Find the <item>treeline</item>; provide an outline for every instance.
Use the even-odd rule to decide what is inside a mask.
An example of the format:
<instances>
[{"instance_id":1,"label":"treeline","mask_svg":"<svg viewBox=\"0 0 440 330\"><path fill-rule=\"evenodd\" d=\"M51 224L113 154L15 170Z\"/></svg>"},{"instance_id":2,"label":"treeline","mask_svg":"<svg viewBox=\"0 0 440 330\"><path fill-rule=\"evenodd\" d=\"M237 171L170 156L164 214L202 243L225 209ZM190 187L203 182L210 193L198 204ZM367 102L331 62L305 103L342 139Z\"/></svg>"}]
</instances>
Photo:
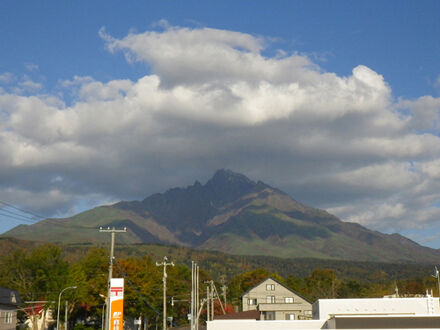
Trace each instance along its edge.
<instances>
[{"instance_id":1,"label":"treeline","mask_svg":"<svg viewBox=\"0 0 440 330\"><path fill-rule=\"evenodd\" d=\"M318 268L332 269L338 278L346 280L356 280L361 282L376 283L385 280L397 280L426 277L433 273L434 265L422 264L373 262L308 258L280 258L269 256L255 256L233 255L211 250L198 250L190 248L155 244L133 244L129 245L117 244L118 256L129 257L150 256L159 260L165 255L170 256L177 262L189 265L193 259L214 278L218 280L222 277L231 278L244 272L259 268L263 268L272 273L277 273L284 278L293 275L302 279ZM92 244L88 245L70 245L63 247L71 260L76 260L85 254Z\"/></svg>"},{"instance_id":2,"label":"treeline","mask_svg":"<svg viewBox=\"0 0 440 330\"><path fill-rule=\"evenodd\" d=\"M157 244L135 244L125 245L117 242L116 249L116 256L123 258L149 256L160 261L164 255L171 256L177 263L190 265L193 259L214 278L218 280L222 277L229 279L244 272L259 268L263 268L272 273L277 273L284 278L293 275L300 278L308 276L312 271L318 268L333 270L338 278L346 280L356 280L362 282L375 283L387 280L400 280L416 278L423 278L432 274L435 265L423 264L374 262L305 258L280 258L264 256L255 256L233 255L211 250L197 250L185 247L170 246ZM79 262L87 253L90 249L97 246L108 250L108 245L81 244L61 245L64 257L69 263ZM0 258L4 255L8 255L11 251L21 248L29 251L42 244L35 242L0 237Z\"/></svg>"},{"instance_id":3,"label":"treeline","mask_svg":"<svg viewBox=\"0 0 440 330\"><path fill-rule=\"evenodd\" d=\"M229 305L239 306L241 295L264 279L270 276L312 301L321 298L378 297L395 293L396 287L400 295L411 295L424 294L428 288L437 294L436 279L431 276L432 268L426 265L409 265L330 261L324 261L309 259L287 259L233 256L215 252L195 250L156 245L141 245L137 246L118 246L113 272L113 277L125 277L125 315L132 318L141 316L149 318L151 325L161 318L162 304L162 268L156 266L155 261L161 261L165 255L175 262L176 266L167 268L168 316L173 316L175 325L187 324L191 284L190 260L196 261L200 267L200 282L213 279L220 291L221 283L227 286L227 300ZM81 246L59 246L51 244L34 244L30 246L9 248L8 253L0 253L0 285L17 290L24 301L47 301L46 307L55 309L58 295L63 288L70 286L77 286L77 290L66 290L62 298L69 301L69 314L72 320L82 320L87 324L99 329L107 287L108 265L108 249L103 247ZM201 285L201 297L205 296L205 285ZM176 303L171 306L171 296Z\"/></svg>"},{"instance_id":4,"label":"treeline","mask_svg":"<svg viewBox=\"0 0 440 330\"><path fill-rule=\"evenodd\" d=\"M304 278L300 278L290 275L284 278L277 273L271 273L261 268L241 274L233 278L229 283L228 289L232 299L238 301L240 296L245 292L253 287L269 276L298 293L312 302L318 299L333 298L356 298L381 297L388 295L397 294L402 297L409 296L416 296L426 294L426 290L433 291L437 296L438 292L436 279L431 276L400 280L383 279L375 283L364 282L356 280L339 278L332 269L318 268L314 270Z\"/></svg>"}]
</instances>

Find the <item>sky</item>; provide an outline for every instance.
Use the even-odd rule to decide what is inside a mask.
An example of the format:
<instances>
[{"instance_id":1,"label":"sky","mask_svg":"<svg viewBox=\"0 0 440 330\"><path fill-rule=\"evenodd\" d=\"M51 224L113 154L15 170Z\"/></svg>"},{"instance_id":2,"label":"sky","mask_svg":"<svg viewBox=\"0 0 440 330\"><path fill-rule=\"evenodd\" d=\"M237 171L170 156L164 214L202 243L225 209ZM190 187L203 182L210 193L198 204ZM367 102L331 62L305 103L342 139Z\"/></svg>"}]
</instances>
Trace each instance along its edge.
<instances>
[{"instance_id":1,"label":"sky","mask_svg":"<svg viewBox=\"0 0 440 330\"><path fill-rule=\"evenodd\" d=\"M371 229L387 233L400 233L423 245L440 249L440 1L293 1L289 0L269 1L176 1L25 1L1 0L0 9L0 234L21 223L28 224L47 217L66 217L96 206L124 200L138 200L173 187L191 185L197 180L204 183L220 168L230 169L283 190L301 203L325 209L346 221L359 223Z\"/></svg>"}]
</instances>

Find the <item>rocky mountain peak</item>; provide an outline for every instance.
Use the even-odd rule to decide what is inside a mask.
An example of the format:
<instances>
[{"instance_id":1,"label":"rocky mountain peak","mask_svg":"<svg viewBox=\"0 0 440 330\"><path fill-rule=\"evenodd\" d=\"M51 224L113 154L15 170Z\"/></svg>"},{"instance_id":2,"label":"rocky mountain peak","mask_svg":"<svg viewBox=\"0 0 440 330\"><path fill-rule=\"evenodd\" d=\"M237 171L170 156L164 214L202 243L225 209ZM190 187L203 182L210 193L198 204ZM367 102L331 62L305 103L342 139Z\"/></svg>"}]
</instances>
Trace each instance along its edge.
<instances>
[{"instance_id":1,"label":"rocky mountain peak","mask_svg":"<svg viewBox=\"0 0 440 330\"><path fill-rule=\"evenodd\" d=\"M214 175L204 186L207 192L210 196L213 202L219 203L223 204L235 200L248 193L256 186L256 183L245 176L245 175L238 173L226 169L222 169L216 171Z\"/></svg>"},{"instance_id":2,"label":"rocky mountain peak","mask_svg":"<svg viewBox=\"0 0 440 330\"><path fill-rule=\"evenodd\" d=\"M387 235L367 229L358 224L346 223L325 211L301 204L283 192L260 181L254 182L244 175L223 169L215 172L212 178L204 185L197 181L193 185L182 188L173 188L163 193L154 194L142 201L122 202L109 206L99 207L79 214L69 219L62 219L65 230L61 236L58 228L54 232L52 223L43 221L35 225L18 227L5 234L16 238L38 237L48 241L91 242L97 242L96 228L100 226L116 226L127 227L132 235L124 235L130 243L160 242L166 244L191 246L203 249L213 249L237 254L282 256L287 257L303 257L404 262L438 262L440 258L440 251L421 246L400 235ZM94 230L78 231L81 226L88 227Z\"/></svg>"},{"instance_id":3,"label":"rocky mountain peak","mask_svg":"<svg viewBox=\"0 0 440 330\"><path fill-rule=\"evenodd\" d=\"M255 183L244 175L240 173L234 172L232 170L226 169L221 169L216 171L212 178L209 180L207 184L236 184L255 185Z\"/></svg>"}]
</instances>

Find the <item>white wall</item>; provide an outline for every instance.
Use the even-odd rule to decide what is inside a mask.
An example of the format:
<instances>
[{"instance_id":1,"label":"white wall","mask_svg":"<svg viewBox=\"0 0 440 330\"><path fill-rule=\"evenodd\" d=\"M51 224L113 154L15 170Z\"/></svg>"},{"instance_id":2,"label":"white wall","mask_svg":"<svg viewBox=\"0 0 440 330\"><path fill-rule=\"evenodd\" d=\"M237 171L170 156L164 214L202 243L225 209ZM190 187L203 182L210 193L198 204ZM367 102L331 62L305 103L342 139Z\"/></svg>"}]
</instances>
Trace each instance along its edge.
<instances>
[{"instance_id":1,"label":"white wall","mask_svg":"<svg viewBox=\"0 0 440 330\"><path fill-rule=\"evenodd\" d=\"M439 299L427 296L423 298L372 298L354 299L321 299L313 304L313 313L314 319L326 320L335 315L391 315L402 314L415 315L440 314Z\"/></svg>"},{"instance_id":2,"label":"white wall","mask_svg":"<svg viewBox=\"0 0 440 330\"><path fill-rule=\"evenodd\" d=\"M306 320L298 321L300 320L290 321L268 321L246 320L216 320L207 322L207 330L244 330L242 329L251 330L293 330L306 329L304 330L313 329L321 329L326 321L327 320Z\"/></svg>"}]
</instances>

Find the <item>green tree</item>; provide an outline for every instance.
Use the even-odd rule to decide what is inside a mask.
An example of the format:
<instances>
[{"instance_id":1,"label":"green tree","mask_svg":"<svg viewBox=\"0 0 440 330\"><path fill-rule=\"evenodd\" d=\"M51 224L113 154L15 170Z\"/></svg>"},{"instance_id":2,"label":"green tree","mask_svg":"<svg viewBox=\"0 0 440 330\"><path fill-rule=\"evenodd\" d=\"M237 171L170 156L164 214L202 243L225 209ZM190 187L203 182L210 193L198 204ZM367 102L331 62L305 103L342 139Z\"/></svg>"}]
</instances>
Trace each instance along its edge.
<instances>
[{"instance_id":1,"label":"green tree","mask_svg":"<svg viewBox=\"0 0 440 330\"><path fill-rule=\"evenodd\" d=\"M346 281L341 281L337 289L337 297L340 298L357 298L364 297L365 295L365 291L363 286L358 282L354 280L350 280Z\"/></svg>"},{"instance_id":2,"label":"green tree","mask_svg":"<svg viewBox=\"0 0 440 330\"><path fill-rule=\"evenodd\" d=\"M305 280L301 278L296 277L292 275L290 275L286 278L285 282L286 286L287 286L298 293L303 295L307 295L307 285Z\"/></svg>"},{"instance_id":3,"label":"green tree","mask_svg":"<svg viewBox=\"0 0 440 330\"><path fill-rule=\"evenodd\" d=\"M78 287L75 293L75 306L71 305L71 309L68 313L72 313L72 317L82 319L93 318L100 321L103 310L103 308L107 294L108 262L109 262L107 253L104 249L98 248L91 248L83 258L77 263L71 266L69 270L68 279L69 283Z\"/></svg>"},{"instance_id":4,"label":"green tree","mask_svg":"<svg viewBox=\"0 0 440 330\"><path fill-rule=\"evenodd\" d=\"M336 294L338 287L340 283L337 278L333 270L329 269L322 269L318 268L313 271L312 274L306 277L305 280L307 287L307 296L314 300L321 298L336 298Z\"/></svg>"},{"instance_id":5,"label":"green tree","mask_svg":"<svg viewBox=\"0 0 440 330\"><path fill-rule=\"evenodd\" d=\"M49 308L55 308L55 302L57 301L59 292L67 285L68 271L68 264L63 260L61 247L51 244L45 244L36 248L29 253L22 249L16 250L11 256L4 258L0 273L0 278L2 278L2 285L17 290L24 301L48 301L43 307L43 312L39 314L35 313L34 304L28 309L23 310L31 320L35 329L38 329L37 320L42 317L44 326L46 317L46 313Z\"/></svg>"}]
</instances>

